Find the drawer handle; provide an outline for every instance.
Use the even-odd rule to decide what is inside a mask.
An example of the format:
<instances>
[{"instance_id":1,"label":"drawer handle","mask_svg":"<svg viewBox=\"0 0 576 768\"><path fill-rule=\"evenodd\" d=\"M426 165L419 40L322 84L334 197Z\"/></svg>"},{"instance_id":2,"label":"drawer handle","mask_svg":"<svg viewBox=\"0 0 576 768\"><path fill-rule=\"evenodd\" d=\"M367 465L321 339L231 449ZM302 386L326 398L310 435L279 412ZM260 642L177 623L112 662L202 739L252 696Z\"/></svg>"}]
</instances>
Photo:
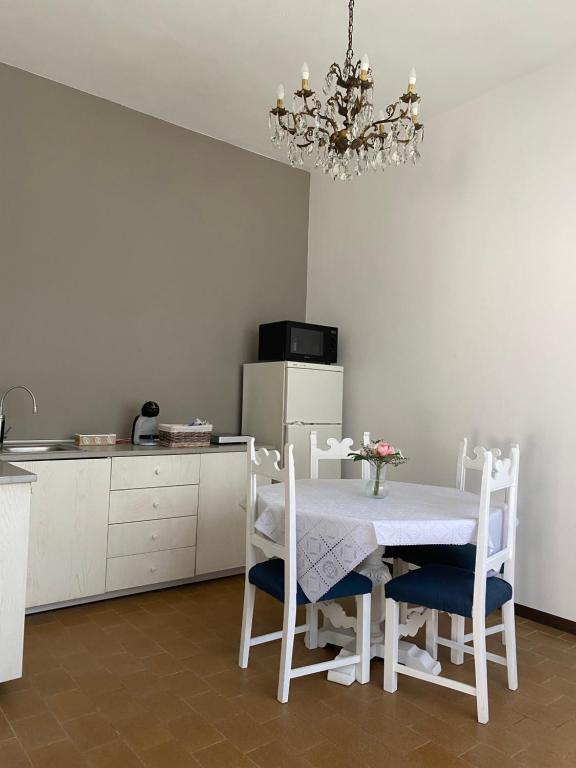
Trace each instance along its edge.
<instances>
[{"instance_id":1,"label":"drawer handle","mask_svg":"<svg viewBox=\"0 0 576 768\"><path fill-rule=\"evenodd\" d=\"M150 572L153 573L155 573L157 571L157 567L155 566L151 566L150 568Z\"/></svg>"},{"instance_id":2,"label":"drawer handle","mask_svg":"<svg viewBox=\"0 0 576 768\"><path fill-rule=\"evenodd\" d=\"M156 541L158 537L158 534L154 533L153 533L151 537L153 541Z\"/></svg>"},{"instance_id":3,"label":"drawer handle","mask_svg":"<svg viewBox=\"0 0 576 768\"><path fill-rule=\"evenodd\" d=\"M154 471L156 475L159 475L161 471L159 467L156 467Z\"/></svg>"},{"instance_id":4,"label":"drawer handle","mask_svg":"<svg viewBox=\"0 0 576 768\"><path fill-rule=\"evenodd\" d=\"M159 507L159 503L158 501L154 501L152 505L154 509L158 509Z\"/></svg>"}]
</instances>

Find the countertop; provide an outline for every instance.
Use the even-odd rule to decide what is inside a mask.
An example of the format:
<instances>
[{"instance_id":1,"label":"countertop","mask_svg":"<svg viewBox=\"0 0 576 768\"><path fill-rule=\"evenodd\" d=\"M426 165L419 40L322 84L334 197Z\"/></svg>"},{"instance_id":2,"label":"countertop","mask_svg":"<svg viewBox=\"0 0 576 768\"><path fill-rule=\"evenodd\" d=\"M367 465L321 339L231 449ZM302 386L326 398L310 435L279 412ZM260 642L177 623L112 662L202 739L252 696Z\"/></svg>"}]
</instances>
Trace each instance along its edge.
<instances>
[{"instance_id":1,"label":"countertop","mask_svg":"<svg viewBox=\"0 0 576 768\"><path fill-rule=\"evenodd\" d=\"M0 485L20 483L31 483L36 481L37 477L35 474L3 461L0 464Z\"/></svg>"},{"instance_id":2,"label":"countertop","mask_svg":"<svg viewBox=\"0 0 576 768\"><path fill-rule=\"evenodd\" d=\"M79 447L70 442L70 450L59 450L40 452L20 452L16 453L3 451L0 452L0 469L5 468L7 462L35 461L61 459L102 458L147 455L157 456L166 455L241 452L246 452L246 444L211 445L207 447L189 448L170 448L158 446L149 447L124 444L104 446ZM29 441L45 444L66 444L70 441L37 440L39 441ZM24 483L27 480L19 480Z\"/></svg>"}]
</instances>

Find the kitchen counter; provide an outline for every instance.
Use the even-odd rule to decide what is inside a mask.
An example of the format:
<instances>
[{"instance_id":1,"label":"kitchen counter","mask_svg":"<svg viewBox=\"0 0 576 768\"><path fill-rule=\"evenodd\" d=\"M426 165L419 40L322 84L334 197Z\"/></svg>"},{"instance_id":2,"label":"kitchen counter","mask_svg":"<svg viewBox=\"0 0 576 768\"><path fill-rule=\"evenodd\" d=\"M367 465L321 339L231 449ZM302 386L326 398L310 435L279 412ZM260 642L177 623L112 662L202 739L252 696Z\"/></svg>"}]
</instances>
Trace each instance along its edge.
<instances>
[{"instance_id":1,"label":"kitchen counter","mask_svg":"<svg viewBox=\"0 0 576 768\"><path fill-rule=\"evenodd\" d=\"M233 452L246 452L246 444L211 445L207 447L189 448L170 448L159 446L150 447L127 444L121 444L106 446L98 446L80 447L70 442L70 450L59 448L53 451L35 452L0 452L0 482L31 482L31 480L2 480L2 472L6 472L6 462L36 461L62 459L100 458L136 456L147 455L154 456L188 454L224 453ZM29 442L40 442L44 445L52 444L62 446L70 441L58 441L46 440ZM25 472L14 467L12 467L14 471Z\"/></svg>"},{"instance_id":2,"label":"kitchen counter","mask_svg":"<svg viewBox=\"0 0 576 768\"><path fill-rule=\"evenodd\" d=\"M2 460L0 463L0 485L3 485L19 483L31 483L36 481L37 477L35 474L15 466Z\"/></svg>"}]
</instances>

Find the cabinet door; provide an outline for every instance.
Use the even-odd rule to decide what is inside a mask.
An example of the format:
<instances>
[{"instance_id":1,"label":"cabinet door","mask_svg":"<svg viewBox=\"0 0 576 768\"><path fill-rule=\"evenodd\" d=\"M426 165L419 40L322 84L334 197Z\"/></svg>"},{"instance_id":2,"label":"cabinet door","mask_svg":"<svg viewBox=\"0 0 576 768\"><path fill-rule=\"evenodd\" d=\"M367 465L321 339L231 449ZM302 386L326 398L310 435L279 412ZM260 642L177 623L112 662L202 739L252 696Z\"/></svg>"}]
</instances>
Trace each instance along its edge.
<instances>
[{"instance_id":1,"label":"cabinet door","mask_svg":"<svg viewBox=\"0 0 576 768\"><path fill-rule=\"evenodd\" d=\"M110 478L110 458L22 462L18 465L35 473L39 479L32 489L27 590L27 608L105 593L105 586Z\"/></svg>"},{"instance_id":2,"label":"cabinet door","mask_svg":"<svg viewBox=\"0 0 576 768\"><path fill-rule=\"evenodd\" d=\"M196 557L196 575L242 567L245 563L245 512L241 505L245 497L246 477L246 454L243 452L203 454L201 458Z\"/></svg>"}]
</instances>

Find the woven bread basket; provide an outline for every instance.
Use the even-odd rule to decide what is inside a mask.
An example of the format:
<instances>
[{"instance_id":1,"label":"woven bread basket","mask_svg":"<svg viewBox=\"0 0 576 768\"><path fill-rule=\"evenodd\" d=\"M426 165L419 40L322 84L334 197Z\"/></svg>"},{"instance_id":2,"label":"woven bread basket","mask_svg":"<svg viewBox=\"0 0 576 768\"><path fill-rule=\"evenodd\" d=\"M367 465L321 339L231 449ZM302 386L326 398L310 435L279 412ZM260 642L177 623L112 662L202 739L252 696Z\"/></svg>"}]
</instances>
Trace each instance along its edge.
<instances>
[{"instance_id":1,"label":"woven bread basket","mask_svg":"<svg viewBox=\"0 0 576 768\"><path fill-rule=\"evenodd\" d=\"M159 445L166 447L180 447L184 448L207 447L210 445L210 440L213 429L213 426L209 424L197 426L193 426L181 424L159 424Z\"/></svg>"}]
</instances>

